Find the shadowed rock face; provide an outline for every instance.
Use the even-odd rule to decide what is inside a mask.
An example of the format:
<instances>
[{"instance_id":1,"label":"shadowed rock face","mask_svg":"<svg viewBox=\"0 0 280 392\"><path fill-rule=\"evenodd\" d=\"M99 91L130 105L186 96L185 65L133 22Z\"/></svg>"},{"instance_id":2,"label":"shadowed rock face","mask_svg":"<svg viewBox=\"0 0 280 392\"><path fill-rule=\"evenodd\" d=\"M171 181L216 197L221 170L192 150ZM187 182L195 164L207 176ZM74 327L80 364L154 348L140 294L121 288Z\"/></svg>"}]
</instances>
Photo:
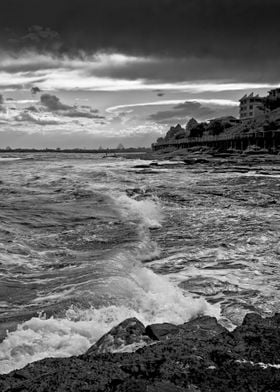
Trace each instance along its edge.
<instances>
[{"instance_id":1,"label":"shadowed rock face","mask_svg":"<svg viewBox=\"0 0 280 392\"><path fill-rule=\"evenodd\" d=\"M124 321L117 326L113 328L106 334L99 339L87 352L87 354L98 354L102 353L119 351L126 347L125 351L134 351L138 348L147 345L153 341L145 334L145 327L138 319L134 318L129 318Z\"/></svg>"},{"instance_id":2,"label":"shadowed rock face","mask_svg":"<svg viewBox=\"0 0 280 392\"><path fill-rule=\"evenodd\" d=\"M272 391L279 392L280 378L280 314L266 320L255 314L248 314L241 325L231 333L219 325L214 317L202 317L178 326L170 324L157 324L146 327L136 319L129 319L114 328L83 355L76 357L57 359L46 359L29 365L22 369L0 377L0 390L4 392L38 392L91 391L122 392L126 391L141 392L229 392ZM141 348L134 352L111 353L112 347L117 348L118 344L130 346L134 339L153 343Z\"/></svg>"},{"instance_id":3,"label":"shadowed rock face","mask_svg":"<svg viewBox=\"0 0 280 392\"><path fill-rule=\"evenodd\" d=\"M147 326L146 330L146 334L155 340L161 340L170 339L175 336L178 338L187 339L193 340L194 339L208 340L216 335L226 331L226 329L217 323L216 318L207 316L204 316L183 324L181 325L174 325L169 323L155 324Z\"/></svg>"}]
</instances>

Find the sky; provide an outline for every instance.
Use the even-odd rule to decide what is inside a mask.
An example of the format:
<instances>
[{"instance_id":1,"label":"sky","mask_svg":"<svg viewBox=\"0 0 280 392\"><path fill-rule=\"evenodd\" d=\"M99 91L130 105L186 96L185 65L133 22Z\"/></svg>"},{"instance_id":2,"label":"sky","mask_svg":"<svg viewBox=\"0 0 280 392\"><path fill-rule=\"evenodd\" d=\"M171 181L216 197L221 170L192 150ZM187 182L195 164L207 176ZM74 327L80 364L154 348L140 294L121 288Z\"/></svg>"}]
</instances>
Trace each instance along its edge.
<instances>
[{"instance_id":1,"label":"sky","mask_svg":"<svg viewBox=\"0 0 280 392\"><path fill-rule=\"evenodd\" d=\"M238 100L246 93L254 92L265 96L269 89L280 86L280 0L57 0L10 0L0 2L0 147L69 148L83 148L116 147L120 142L126 147L149 146L159 137L165 134L171 125L179 123L183 126L193 117L200 121L228 115L238 116Z\"/></svg>"}]
</instances>

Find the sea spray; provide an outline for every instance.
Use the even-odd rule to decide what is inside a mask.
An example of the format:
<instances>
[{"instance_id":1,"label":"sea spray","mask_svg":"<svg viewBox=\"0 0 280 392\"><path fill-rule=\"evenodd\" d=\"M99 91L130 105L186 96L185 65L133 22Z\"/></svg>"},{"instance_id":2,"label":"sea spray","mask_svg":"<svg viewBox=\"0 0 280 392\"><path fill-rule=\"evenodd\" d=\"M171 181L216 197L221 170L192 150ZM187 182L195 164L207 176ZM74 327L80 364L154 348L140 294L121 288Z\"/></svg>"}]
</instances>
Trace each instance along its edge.
<instances>
[{"instance_id":1,"label":"sea spray","mask_svg":"<svg viewBox=\"0 0 280 392\"><path fill-rule=\"evenodd\" d=\"M159 202L155 197L152 199L146 199L138 200L129 197L125 194L121 194L115 196L113 200L120 213L123 218L138 223L142 228L143 224L146 228L152 229L156 228L160 228L163 220L163 215L160 206Z\"/></svg>"}]
</instances>

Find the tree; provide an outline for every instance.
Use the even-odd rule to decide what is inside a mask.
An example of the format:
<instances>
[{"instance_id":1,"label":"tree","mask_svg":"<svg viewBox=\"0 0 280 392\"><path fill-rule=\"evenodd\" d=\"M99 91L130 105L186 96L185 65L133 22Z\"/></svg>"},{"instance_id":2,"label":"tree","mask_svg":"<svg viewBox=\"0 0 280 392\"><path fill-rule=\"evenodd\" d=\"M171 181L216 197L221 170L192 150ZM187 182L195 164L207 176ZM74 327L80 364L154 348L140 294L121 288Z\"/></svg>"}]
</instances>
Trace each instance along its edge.
<instances>
[{"instance_id":1,"label":"tree","mask_svg":"<svg viewBox=\"0 0 280 392\"><path fill-rule=\"evenodd\" d=\"M193 127L192 128L190 131L190 137L202 137L204 132L206 129L206 124L204 123L199 123L199 124Z\"/></svg>"},{"instance_id":2,"label":"tree","mask_svg":"<svg viewBox=\"0 0 280 392\"><path fill-rule=\"evenodd\" d=\"M209 129L213 136L214 135L218 135L224 131L224 127L222 123L219 121L215 120L210 124Z\"/></svg>"},{"instance_id":3,"label":"tree","mask_svg":"<svg viewBox=\"0 0 280 392\"><path fill-rule=\"evenodd\" d=\"M268 97L264 100L264 105L268 110L272 110L276 109L280 107L280 98L272 99Z\"/></svg>"}]
</instances>

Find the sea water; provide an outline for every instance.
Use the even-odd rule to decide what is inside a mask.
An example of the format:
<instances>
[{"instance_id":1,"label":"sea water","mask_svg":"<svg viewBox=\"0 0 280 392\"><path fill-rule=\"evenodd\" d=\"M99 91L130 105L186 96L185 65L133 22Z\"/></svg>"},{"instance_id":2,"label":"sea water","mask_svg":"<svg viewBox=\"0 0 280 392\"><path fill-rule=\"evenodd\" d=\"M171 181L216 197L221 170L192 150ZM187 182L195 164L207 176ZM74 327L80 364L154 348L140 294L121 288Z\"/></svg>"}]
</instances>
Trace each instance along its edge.
<instances>
[{"instance_id":1,"label":"sea water","mask_svg":"<svg viewBox=\"0 0 280 392\"><path fill-rule=\"evenodd\" d=\"M113 326L129 317L136 317L145 324L161 322L182 323L203 314L214 315L228 329L240 324L245 314L254 311L264 315L270 315L279 310L280 287L279 204L279 177L276 167L262 175L253 171L243 173L226 166L221 170L203 165L188 167L182 164L153 166L148 168L138 167L141 161L121 158L107 158L94 154L35 153L1 155L0 163L0 373L6 373L36 360L48 357L60 357L82 354Z\"/></svg>"}]
</instances>

